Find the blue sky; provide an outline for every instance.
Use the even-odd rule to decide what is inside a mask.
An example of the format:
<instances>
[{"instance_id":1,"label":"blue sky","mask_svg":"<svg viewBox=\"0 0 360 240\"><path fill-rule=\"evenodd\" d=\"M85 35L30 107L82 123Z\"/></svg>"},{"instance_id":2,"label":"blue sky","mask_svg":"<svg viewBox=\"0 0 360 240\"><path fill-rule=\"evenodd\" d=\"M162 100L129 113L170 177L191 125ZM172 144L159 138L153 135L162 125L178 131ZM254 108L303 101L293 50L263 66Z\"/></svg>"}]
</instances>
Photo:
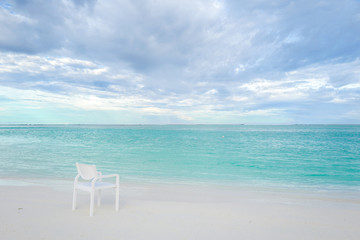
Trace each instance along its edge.
<instances>
[{"instance_id":1,"label":"blue sky","mask_svg":"<svg viewBox=\"0 0 360 240\"><path fill-rule=\"evenodd\" d=\"M0 123L84 123L107 124L177 124L181 123L268 124L298 124L360 123L360 0L297 1L241 0L214 1L210 0L110 0L106 1L86 0L0 0Z\"/></svg>"}]
</instances>

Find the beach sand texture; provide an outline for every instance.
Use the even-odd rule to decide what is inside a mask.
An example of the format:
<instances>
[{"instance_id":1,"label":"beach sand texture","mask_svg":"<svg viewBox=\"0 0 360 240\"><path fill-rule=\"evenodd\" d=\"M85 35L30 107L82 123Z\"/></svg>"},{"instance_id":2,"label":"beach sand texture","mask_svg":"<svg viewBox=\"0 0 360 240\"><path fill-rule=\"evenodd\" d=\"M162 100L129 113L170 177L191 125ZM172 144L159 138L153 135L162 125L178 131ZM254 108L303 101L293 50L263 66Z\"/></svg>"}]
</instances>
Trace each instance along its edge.
<instances>
[{"instance_id":1,"label":"beach sand texture","mask_svg":"<svg viewBox=\"0 0 360 240\"><path fill-rule=\"evenodd\" d=\"M219 239L360 239L360 200L355 196L348 197L317 193L309 193L293 191L220 187L201 186L140 184L136 183L123 184L121 188L120 201L120 209L117 213L114 209L114 194L111 190L103 191L102 207L95 207L94 217L89 217L89 194L80 192L78 199L78 207L76 211L71 211L72 191L72 183L68 182L68 186L64 185L62 189L54 189L42 186L1 186L0 205L0 238L8 240L23 239L88 239Z\"/></svg>"}]
</instances>

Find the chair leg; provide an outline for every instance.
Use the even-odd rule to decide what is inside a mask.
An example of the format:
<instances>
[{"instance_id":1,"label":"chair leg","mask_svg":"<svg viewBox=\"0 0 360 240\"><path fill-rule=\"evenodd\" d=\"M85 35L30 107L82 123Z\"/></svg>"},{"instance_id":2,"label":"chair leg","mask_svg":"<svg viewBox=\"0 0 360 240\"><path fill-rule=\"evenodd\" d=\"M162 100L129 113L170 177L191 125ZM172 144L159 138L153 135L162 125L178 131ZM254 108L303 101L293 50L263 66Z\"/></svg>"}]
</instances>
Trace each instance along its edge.
<instances>
[{"instance_id":1,"label":"chair leg","mask_svg":"<svg viewBox=\"0 0 360 240\"><path fill-rule=\"evenodd\" d=\"M97 195L97 205L100 206L101 204L101 190L98 190Z\"/></svg>"},{"instance_id":2,"label":"chair leg","mask_svg":"<svg viewBox=\"0 0 360 240\"><path fill-rule=\"evenodd\" d=\"M77 192L76 187L75 189L74 187L73 194L73 199L72 210L74 211L76 208Z\"/></svg>"},{"instance_id":3,"label":"chair leg","mask_svg":"<svg viewBox=\"0 0 360 240\"><path fill-rule=\"evenodd\" d=\"M118 211L119 209L119 186L117 186L116 189L115 206L115 210Z\"/></svg>"},{"instance_id":4,"label":"chair leg","mask_svg":"<svg viewBox=\"0 0 360 240\"><path fill-rule=\"evenodd\" d=\"M94 191L90 192L90 216L93 216L94 206Z\"/></svg>"}]
</instances>

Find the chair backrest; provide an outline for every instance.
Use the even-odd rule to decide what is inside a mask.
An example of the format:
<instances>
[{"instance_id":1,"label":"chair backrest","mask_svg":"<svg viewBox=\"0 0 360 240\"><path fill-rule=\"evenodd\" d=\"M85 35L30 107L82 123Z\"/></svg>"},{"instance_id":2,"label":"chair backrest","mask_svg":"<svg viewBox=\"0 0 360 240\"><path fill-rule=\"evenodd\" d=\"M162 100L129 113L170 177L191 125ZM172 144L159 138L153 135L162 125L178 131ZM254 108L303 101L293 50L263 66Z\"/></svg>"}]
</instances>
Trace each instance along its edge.
<instances>
[{"instance_id":1,"label":"chair backrest","mask_svg":"<svg viewBox=\"0 0 360 240\"><path fill-rule=\"evenodd\" d=\"M96 166L94 165L82 164L76 163L76 168L77 166L78 173L84 180L88 180L92 179L98 175L96 168Z\"/></svg>"}]
</instances>

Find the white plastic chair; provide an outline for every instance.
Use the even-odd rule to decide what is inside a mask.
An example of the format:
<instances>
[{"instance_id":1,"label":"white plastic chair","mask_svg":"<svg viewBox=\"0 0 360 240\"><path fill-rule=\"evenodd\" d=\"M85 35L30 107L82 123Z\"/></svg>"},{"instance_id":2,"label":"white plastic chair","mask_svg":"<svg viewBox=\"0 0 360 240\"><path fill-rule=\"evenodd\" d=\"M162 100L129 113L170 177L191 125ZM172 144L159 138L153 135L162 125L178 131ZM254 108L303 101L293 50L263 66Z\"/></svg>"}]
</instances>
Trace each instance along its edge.
<instances>
[{"instance_id":1,"label":"white plastic chair","mask_svg":"<svg viewBox=\"0 0 360 240\"><path fill-rule=\"evenodd\" d=\"M90 192L90 216L93 216L94 202L94 196L97 191L97 203L99 207L101 203L101 190L104 189L115 188L116 192L115 203L115 208L117 212L119 209L119 174L103 175L97 171L95 165L91 165L83 164L76 163L76 165L78 172L77 176L75 177L73 193L73 201L72 210L76 210L77 189L85 191ZM102 179L106 178L110 178L115 176L116 180L115 183L107 182L103 182ZM79 181L79 177L80 177L87 182Z\"/></svg>"}]
</instances>

